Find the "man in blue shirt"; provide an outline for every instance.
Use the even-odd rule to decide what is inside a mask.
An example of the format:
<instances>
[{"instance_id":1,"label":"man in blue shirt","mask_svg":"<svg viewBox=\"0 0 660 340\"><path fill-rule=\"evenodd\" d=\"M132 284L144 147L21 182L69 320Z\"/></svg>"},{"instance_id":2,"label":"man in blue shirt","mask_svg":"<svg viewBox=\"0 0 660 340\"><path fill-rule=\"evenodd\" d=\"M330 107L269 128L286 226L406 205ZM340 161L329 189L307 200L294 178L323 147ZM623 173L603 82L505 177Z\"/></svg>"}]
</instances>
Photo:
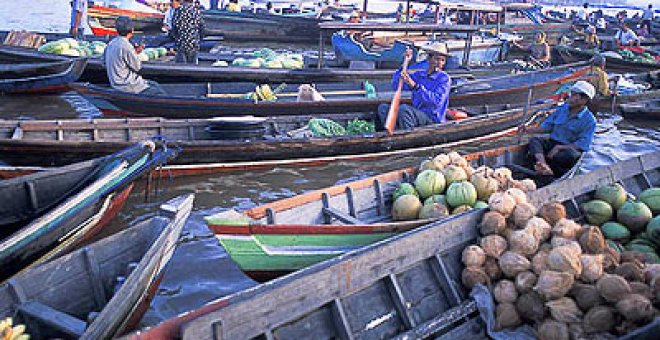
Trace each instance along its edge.
<instances>
[{"instance_id":1,"label":"man in blue shirt","mask_svg":"<svg viewBox=\"0 0 660 340\"><path fill-rule=\"evenodd\" d=\"M549 133L549 137L533 137L529 143L529 152L536 160L535 169L538 175L554 175L558 177L570 169L580 157L582 153L590 149L594 136L596 124L595 118L586 106L595 95L595 87L586 81L578 81L572 87L567 103L559 107L538 127L526 128L524 125L520 128L521 132L538 133Z\"/></svg>"},{"instance_id":2,"label":"man in blue shirt","mask_svg":"<svg viewBox=\"0 0 660 340\"><path fill-rule=\"evenodd\" d=\"M421 48L428 53L427 61L412 66L406 71L400 70L395 73L392 80L393 90L398 87L399 79L403 80L403 90L412 90L412 106L405 104L400 105L396 123L396 129L409 129L419 126L445 122L445 116L448 105L451 86L451 78L442 70L449 56L446 46L442 43L436 42L430 45ZM389 105L381 104L378 109L379 130L383 128L387 119ZM408 60L412 59L412 50L407 49L404 56Z\"/></svg>"}]
</instances>

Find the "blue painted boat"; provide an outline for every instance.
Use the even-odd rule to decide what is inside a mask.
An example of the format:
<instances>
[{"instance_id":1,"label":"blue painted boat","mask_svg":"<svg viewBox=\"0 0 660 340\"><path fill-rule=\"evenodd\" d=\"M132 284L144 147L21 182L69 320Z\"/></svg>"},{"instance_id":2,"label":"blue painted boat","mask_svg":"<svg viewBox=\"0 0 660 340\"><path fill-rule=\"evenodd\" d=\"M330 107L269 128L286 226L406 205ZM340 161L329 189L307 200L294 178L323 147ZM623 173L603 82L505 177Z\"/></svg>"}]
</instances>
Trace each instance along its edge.
<instances>
[{"instance_id":1,"label":"blue painted boat","mask_svg":"<svg viewBox=\"0 0 660 340\"><path fill-rule=\"evenodd\" d=\"M63 91L68 89L68 84L77 81L82 74L87 64L88 58L77 58L68 60L47 62L25 63L18 63L0 64L0 94L50 93Z\"/></svg>"},{"instance_id":2,"label":"blue painted boat","mask_svg":"<svg viewBox=\"0 0 660 340\"><path fill-rule=\"evenodd\" d=\"M4 202L0 210L0 280L6 279L26 268L49 260L67 253L102 229L121 209L131 190L135 180L174 156L175 152L152 141L146 141L109 156L54 169L0 181L0 201Z\"/></svg>"}]
</instances>

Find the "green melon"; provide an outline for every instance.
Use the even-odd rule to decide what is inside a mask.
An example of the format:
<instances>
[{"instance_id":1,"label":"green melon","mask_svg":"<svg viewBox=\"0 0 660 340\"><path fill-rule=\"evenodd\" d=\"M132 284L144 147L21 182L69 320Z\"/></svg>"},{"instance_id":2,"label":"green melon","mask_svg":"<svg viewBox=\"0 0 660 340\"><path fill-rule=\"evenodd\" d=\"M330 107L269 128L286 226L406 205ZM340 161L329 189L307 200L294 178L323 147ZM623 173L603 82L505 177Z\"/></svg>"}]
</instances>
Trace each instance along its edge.
<instances>
[{"instance_id":1,"label":"green melon","mask_svg":"<svg viewBox=\"0 0 660 340\"><path fill-rule=\"evenodd\" d=\"M660 214L660 188L650 188L643 191L639 196L639 200L647 205L650 209L654 215Z\"/></svg>"},{"instance_id":2,"label":"green melon","mask_svg":"<svg viewBox=\"0 0 660 340\"><path fill-rule=\"evenodd\" d=\"M445 179L442 173L435 170L424 170L419 174L415 180L415 188L422 198L426 198L436 194L440 194L444 191L445 187Z\"/></svg>"},{"instance_id":3,"label":"green melon","mask_svg":"<svg viewBox=\"0 0 660 340\"><path fill-rule=\"evenodd\" d=\"M602 200L596 199L582 204L581 209L589 223L595 225L600 225L608 221L612 218L613 214L613 210L611 206L606 202Z\"/></svg>"},{"instance_id":4,"label":"green melon","mask_svg":"<svg viewBox=\"0 0 660 340\"><path fill-rule=\"evenodd\" d=\"M428 205L430 204L437 203L442 204L446 206L447 205L445 195L433 195L429 197L424 201L424 205Z\"/></svg>"},{"instance_id":5,"label":"green melon","mask_svg":"<svg viewBox=\"0 0 660 340\"><path fill-rule=\"evenodd\" d=\"M419 196L419 195L412 184L408 183L401 183L399 187L394 191L393 196L393 201L396 201L400 196L407 195L413 195L417 197Z\"/></svg>"},{"instance_id":6,"label":"green melon","mask_svg":"<svg viewBox=\"0 0 660 340\"><path fill-rule=\"evenodd\" d=\"M615 184L608 185L597 188L595 195L594 194L595 199L601 200L607 202L613 209L618 209L625 203L627 196L625 189L619 184L615 182Z\"/></svg>"},{"instance_id":7,"label":"green melon","mask_svg":"<svg viewBox=\"0 0 660 340\"><path fill-rule=\"evenodd\" d=\"M621 206L621 207L617 212L617 220L629 228L632 233L637 233L643 230L652 217L651 211L644 203L628 201Z\"/></svg>"},{"instance_id":8,"label":"green melon","mask_svg":"<svg viewBox=\"0 0 660 340\"><path fill-rule=\"evenodd\" d=\"M660 244L660 216L656 216L656 217L650 220L646 227L646 232L649 237L655 242Z\"/></svg>"},{"instance_id":9,"label":"green melon","mask_svg":"<svg viewBox=\"0 0 660 340\"><path fill-rule=\"evenodd\" d=\"M449 213L447 207L442 204L436 203L425 205L421 207L419 214L419 219L437 219L448 215Z\"/></svg>"},{"instance_id":10,"label":"green melon","mask_svg":"<svg viewBox=\"0 0 660 340\"><path fill-rule=\"evenodd\" d=\"M477 193L475 188L473 184L469 182L464 181L462 182L456 182L451 184L447 190L446 195L446 199L449 206L453 207L457 207L462 205L473 206L477 199Z\"/></svg>"},{"instance_id":11,"label":"green melon","mask_svg":"<svg viewBox=\"0 0 660 340\"><path fill-rule=\"evenodd\" d=\"M413 220L417 218L422 207L422 204L417 196L411 195L406 194L401 196L394 201L392 209L392 218L396 221Z\"/></svg>"},{"instance_id":12,"label":"green melon","mask_svg":"<svg viewBox=\"0 0 660 340\"><path fill-rule=\"evenodd\" d=\"M473 208L477 209L488 208L488 204L486 202L478 200L478 202L477 200L473 206Z\"/></svg>"},{"instance_id":13,"label":"green melon","mask_svg":"<svg viewBox=\"0 0 660 340\"><path fill-rule=\"evenodd\" d=\"M618 241L624 241L630 239L630 231L623 225L619 223L615 222L606 222L600 227L603 234L606 239Z\"/></svg>"}]
</instances>

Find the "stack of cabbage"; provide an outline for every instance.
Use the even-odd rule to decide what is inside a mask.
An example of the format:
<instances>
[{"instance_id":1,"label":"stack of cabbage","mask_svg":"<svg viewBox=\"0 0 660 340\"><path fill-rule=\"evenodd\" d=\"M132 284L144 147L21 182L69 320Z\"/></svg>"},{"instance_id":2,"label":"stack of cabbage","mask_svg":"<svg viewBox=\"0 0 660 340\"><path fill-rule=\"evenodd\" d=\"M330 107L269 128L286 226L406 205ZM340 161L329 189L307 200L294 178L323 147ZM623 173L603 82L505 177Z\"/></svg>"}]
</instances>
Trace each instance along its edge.
<instances>
[{"instance_id":1,"label":"stack of cabbage","mask_svg":"<svg viewBox=\"0 0 660 340\"><path fill-rule=\"evenodd\" d=\"M314 137L320 137L318 138L351 135L367 135L375 133L375 127L374 123L359 119L356 119L349 121L346 127L332 120L323 118L314 118L309 121L307 126L312 133Z\"/></svg>"},{"instance_id":2,"label":"stack of cabbage","mask_svg":"<svg viewBox=\"0 0 660 340\"><path fill-rule=\"evenodd\" d=\"M142 61L154 60L164 56L167 54L167 49L163 47L160 47L156 48L148 48L144 49L141 53L138 54L138 58Z\"/></svg>"},{"instance_id":3,"label":"stack of cabbage","mask_svg":"<svg viewBox=\"0 0 660 340\"><path fill-rule=\"evenodd\" d=\"M253 55L256 58L237 58L232 62L232 66L256 68L273 68L296 69L304 68L303 55L299 54L287 53L278 54L272 50L267 48L263 48L254 52Z\"/></svg>"},{"instance_id":4,"label":"stack of cabbage","mask_svg":"<svg viewBox=\"0 0 660 340\"><path fill-rule=\"evenodd\" d=\"M657 253L660 249L660 188L650 188L642 192L637 199L629 199L629 195L621 185L615 184L600 187L596 190L593 200L583 203L581 207L587 221L591 224L599 226L609 245L618 251L637 251L644 254L646 262L660 263L660 258Z\"/></svg>"},{"instance_id":5,"label":"stack of cabbage","mask_svg":"<svg viewBox=\"0 0 660 340\"><path fill-rule=\"evenodd\" d=\"M103 54L106 44L98 41L90 42L84 41L80 41L70 38L65 38L58 40L49 42L41 46L38 50L45 53L57 54L71 56L90 56Z\"/></svg>"},{"instance_id":6,"label":"stack of cabbage","mask_svg":"<svg viewBox=\"0 0 660 340\"><path fill-rule=\"evenodd\" d=\"M474 169L470 165L467 160L454 151L448 154L441 154L432 159L426 160L420 165L419 173L413 183L402 183L393 195L392 215L394 220L435 219L441 218L450 214L457 214L475 208L485 208L491 196L498 192L505 191L515 197L536 189L535 183L531 179L513 180L511 171L507 168L492 169L484 166Z\"/></svg>"}]
</instances>

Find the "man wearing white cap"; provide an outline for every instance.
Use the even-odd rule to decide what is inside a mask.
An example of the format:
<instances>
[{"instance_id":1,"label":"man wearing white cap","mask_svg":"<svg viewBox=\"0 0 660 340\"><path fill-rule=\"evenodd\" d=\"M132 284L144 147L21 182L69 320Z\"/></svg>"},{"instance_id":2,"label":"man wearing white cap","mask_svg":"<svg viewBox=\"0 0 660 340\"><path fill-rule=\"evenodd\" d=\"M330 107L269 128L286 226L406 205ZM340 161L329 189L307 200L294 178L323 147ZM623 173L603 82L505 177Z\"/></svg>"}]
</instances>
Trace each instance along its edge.
<instances>
[{"instance_id":1,"label":"man wearing white cap","mask_svg":"<svg viewBox=\"0 0 660 340\"><path fill-rule=\"evenodd\" d=\"M395 73L392 80L393 90L398 87L399 79L403 80L403 90L412 90L412 105L404 104L400 105L396 123L396 129L409 129L419 126L445 122L451 86L451 77L442 70L449 56L445 43L436 42L420 48L428 53L426 61L413 65L407 70L400 70ZM383 128L387 119L389 108L388 104L381 104L378 109L378 116L379 120L378 129ZM408 62L412 59L413 51L408 48L403 56Z\"/></svg>"},{"instance_id":2,"label":"man wearing white cap","mask_svg":"<svg viewBox=\"0 0 660 340\"><path fill-rule=\"evenodd\" d=\"M529 143L529 152L536 160L535 169L538 175L553 175L558 177L570 169L580 157L582 153L590 150L596 127L596 119L586 106L595 95L595 87L586 81L578 81L571 87L569 97L566 104L559 106L539 127L526 128L524 125L520 128L521 132L538 133L549 133L549 137L533 137Z\"/></svg>"}]
</instances>

